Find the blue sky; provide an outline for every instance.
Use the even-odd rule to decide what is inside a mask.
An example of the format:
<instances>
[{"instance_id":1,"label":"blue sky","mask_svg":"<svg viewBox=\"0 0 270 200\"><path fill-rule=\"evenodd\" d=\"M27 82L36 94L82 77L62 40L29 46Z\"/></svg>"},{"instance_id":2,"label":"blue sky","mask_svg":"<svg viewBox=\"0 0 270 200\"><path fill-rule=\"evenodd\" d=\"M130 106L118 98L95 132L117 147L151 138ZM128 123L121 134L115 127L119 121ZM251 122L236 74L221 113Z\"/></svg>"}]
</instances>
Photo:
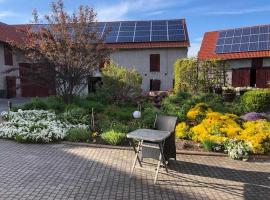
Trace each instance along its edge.
<instances>
[{"instance_id":1,"label":"blue sky","mask_svg":"<svg viewBox=\"0 0 270 200\"><path fill-rule=\"evenodd\" d=\"M81 4L93 6L98 13L98 19L103 21L122 20L164 19L169 19L186 18L191 43L191 47L189 50L189 55L192 56L196 55L200 45L204 32L215 30L262 24L270 24L270 4L269 0L112 0L64 0L65 5L67 10L71 12ZM38 10L41 15L43 15L50 12L50 6L51 0L0 0L0 21L10 24L28 23L32 20L31 13L34 8Z\"/></svg>"}]
</instances>

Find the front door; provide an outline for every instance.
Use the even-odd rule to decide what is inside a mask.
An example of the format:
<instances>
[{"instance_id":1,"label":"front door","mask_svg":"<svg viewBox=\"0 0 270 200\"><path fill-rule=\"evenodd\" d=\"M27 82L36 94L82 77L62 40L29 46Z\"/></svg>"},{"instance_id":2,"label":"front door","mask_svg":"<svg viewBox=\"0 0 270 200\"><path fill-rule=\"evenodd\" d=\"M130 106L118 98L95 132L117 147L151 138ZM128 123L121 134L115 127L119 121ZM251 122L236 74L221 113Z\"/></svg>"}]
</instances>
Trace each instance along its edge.
<instances>
[{"instance_id":1,"label":"front door","mask_svg":"<svg viewBox=\"0 0 270 200\"><path fill-rule=\"evenodd\" d=\"M160 89L161 81L156 79L151 79L150 82L150 91L160 91Z\"/></svg>"},{"instance_id":2,"label":"front door","mask_svg":"<svg viewBox=\"0 0 270 200\"><path fill-rule=\"evenodd\" d=\"M7 93L7 98L12 98L16 97L16 77L13 77L10 76L6 77Z\"/></svg>"}]
</instances>

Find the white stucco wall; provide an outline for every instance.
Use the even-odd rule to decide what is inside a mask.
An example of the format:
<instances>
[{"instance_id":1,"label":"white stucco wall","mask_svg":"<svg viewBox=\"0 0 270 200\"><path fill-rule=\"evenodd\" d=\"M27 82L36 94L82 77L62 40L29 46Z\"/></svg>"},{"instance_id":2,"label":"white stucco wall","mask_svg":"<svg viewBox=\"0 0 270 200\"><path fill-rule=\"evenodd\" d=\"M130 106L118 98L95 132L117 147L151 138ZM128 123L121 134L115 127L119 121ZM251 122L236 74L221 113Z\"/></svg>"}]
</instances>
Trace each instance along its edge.
<instances>
[{"instance_id":1,"label":"white stucco wall","mask_svg":"<svg viewBox=\"0 0 270 200\"><path fill-rule=\"evenodd\" d=\"M263 61L263 66L266 67L270 67L270 58L264 58Z\"/></svg>"},{"instance_id":2,"label":"white stucco wall","mask_svg":"<svg viewBox=\"0 0 270 200\"><path fill-rule=\"evenodd\" d=\"M251 59L237 59L235 60L229 60L226 62L228 66L229 67L233 69L244 68L252 67L251 66L252 62Z\"/></svg>"},{"instance_id":3,"label":"white stucco wall","mask_svg":"<svg viewBox=\"0 0 270 200\"><path fill-rule=\"evenodd\" d=\"M4 44L2 43L0 43L0 90L6 90L6 76L14 76L18 77L19 72L18 70L10 72L11 73L6 74L5 72L10 69L14 68L18 69L18 64L17 60L16 55L13 54L13 66L9 66L5 65L4 54ZM19 79L16 80L17 90L17 96L20 96L20 88L18 87L20 83Z\"/></svg>"},{"instance_id":4,"label":"white stucco wall","mask_svg":"<svg viewBox=\"0 0 270 200\"><path fill-rule=\"evenodd\" d=\"M226 62L230 68L238 69L239 68L248 68L252 66L252 59L238 59L234 60L227 60L227 62ZM263 67L270 67L270 58L263 58Z\"/></svg>"},{"instance_id":5,"label":"white stucco wall","mask_svg":"<svg viewBox=\"0 0 270 200\"><path fill-rule=\"evenodd\" d=\"M161 80L161 90L168 90L173 88L173 81L174 77L173 72L173 66L175 62L178 58L182 58L187 57L187 48L157 48L153 49L135 49L119 50L111 54L111 59L118 64L124 66L128 68L134 67L138 70L141 75L143 80L142 83L142 89L145 91L149 91L150 87L150 79L157 79ZM150 54L160 54L160 72L150 72Z\"/></svg>"}]
</instances>

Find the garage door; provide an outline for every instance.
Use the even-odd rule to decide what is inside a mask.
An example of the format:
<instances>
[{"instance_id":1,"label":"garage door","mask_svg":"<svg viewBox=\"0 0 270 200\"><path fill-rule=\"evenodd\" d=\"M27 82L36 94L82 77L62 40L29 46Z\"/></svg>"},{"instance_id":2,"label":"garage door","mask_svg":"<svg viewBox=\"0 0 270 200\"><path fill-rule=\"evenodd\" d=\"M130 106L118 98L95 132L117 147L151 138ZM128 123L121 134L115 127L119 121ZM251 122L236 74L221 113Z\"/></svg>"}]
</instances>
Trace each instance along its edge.
<instances>
[{"instance_id":1,"label":"garage door","mask_svg":"<svg viewBox=\"0 0 270 200\"><path fill-rule=\"evenodd\" d=\"M235 87L241 87L250 86L250 70L247 68L243 68L245 69L233 69L232 74L232 85Z\"/></svg>"},{"instance_id":2,"label":"garage door","mask_svg":"<svg viewBox=\"0 0 270 200\"><path fill-rule=\"evenodd\" d=\"M44 75L47 73L42 73L43 69L41 64L39 64L19 63L20 78L21 90L21 95L24 97L44 97L56 94L55 89L55 82L53 78L52 77L51 83L50 85L46 84L42 80L42 75ZM47 77L44 77L45 80L47 80Z\"/></svg>"},{"instance_id":3,"label":"garage door","mask_svg":"<svg viewBox=\"0 0 270 200\"><path fill-rule=\"evenodd\" d=\"M266 88L268 87L267 83L270 82L270 68L259 68L261 69L257 69L256 72L256 86L259 88Z\"/></svg>"}]
</instances>

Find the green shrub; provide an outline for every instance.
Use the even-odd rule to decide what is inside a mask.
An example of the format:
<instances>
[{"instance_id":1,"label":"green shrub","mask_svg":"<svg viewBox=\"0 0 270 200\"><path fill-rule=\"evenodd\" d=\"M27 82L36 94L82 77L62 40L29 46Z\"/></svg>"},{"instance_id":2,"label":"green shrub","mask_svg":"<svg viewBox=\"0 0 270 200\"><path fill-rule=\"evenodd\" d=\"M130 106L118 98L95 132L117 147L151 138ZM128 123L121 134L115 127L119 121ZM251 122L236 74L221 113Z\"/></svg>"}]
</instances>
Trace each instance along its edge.
<instances>
[{"instance_id":1,"label":"green shrub","mask_svg":"<svg viewBox=\"0 0 270 200\"><path fill-rule=\"evenodd\" d=\"M66 104L65 107L65 111L68 111L76 109L80 109L80 107L78 105L74 104Z\"/></svg>"},{"instance_id":2,"label":"green shrub","mask_svg":"<svg viewBox=\"0 0 270 200\"><path fill-rule=\"evenodd\" d=\"M74 142L85 142L89 141L91 136L90 131L86 130L88 129L76 128L72 128L74 129L70 129L67 133L66 139L69 141Z\"/></svg>"},{"instance_id":3,"label":"green shrub","mask_svg":"<svg viewBox=\"0 0 270 200\"><path fill-rule=\"evenodd\" d=\"M226 84L228 67L223 60L215 59L204 61L200 61L195 58L185 58L183 59L178 59L174 65L174 71L175 83L174 90L175 92L186 91L196 94L198 92L208 92L211 88L216 87L220 87Z\"/></svg>"},{"instance_id":4,"label":"green shrub","mask_svg":"<svg viewBox=\"0 0 270 200\"><path fill-rule=\"evenodd\" d=\"M31 142L27 140L21 135L17 134L16 136L15 134L15 140L18 142L22 143L26 143Z\"/></svg>"},{"instance_id":5,"label":"green shrub","mask_svg":"<svg viewBox=\"0 0 270 200\"><path fill-rule=\"evenodd\" d=\"M133 111L137 108L131 107L122 107L115 105L109 105L111 106L107 106L104 112L104 114L108 116L110 119L124 121L128 121L132 119L132 115Z\"/></svg>"},{"instance_id":6,"label":"green shrub","mask_svg":"<svg viewBox=\"0 0 270 200\"><path fill-rule=\"evenodd\" d=\"M179 120L179 121L183 121L188 120L186 116L188 111L197 104L200 103L207 103L210 107L219 112L220 112L224 113L229 111L231 106L225 106L223 102L222 97L216 94L208 93L199 93L201 94L191 96L190 94L183 92L179 92L179 93L168 95L170 96L166 97L162 103L162 111L164 114L177 116Z\"/></svg>"},{"instance_id":7,"label":"green shrub","mask_svg":"<svg viewBox=\"0 0 270 200\"><path fill-rule=\"evenodd\" d=\"M47 106L46 102L43 100L39 98L33 98L31 102L27 103L20 107L24 110L47 110L48 107Z\"/></svg>"},{"instance_id":8,"label":"green shrub","mask_svg":"<svg viewBox=\"0 0 270 200\"><path fill-rule=\"evenodd\" d=\"M161 114L161 110L160 110L152 105L153 104L144 104L143 106L142 115L142 119L141 119L144 126L151 128L153 128L154 123L156 115Z\"/></svg>"},{"instance_id":9,"label":"green shrub","mask_svg":"<svg viewBox=\"0 0 270 200\"><path fill-rule=\"evenodd\" d=\"M224 145L222 145L210 140L204 140L202 143L203 148L208 151L215 151L220 152L224 150Z\"/></svg>"},{"instance_id":10,"label":"green shrub","mask_svg":"<svg viewBox=\"0 0 270 200\"><path fill-rule=\"evenodd\" d=\"M229 104L225 106L230 106L228 113L232 113L236 115L241 115L245 113L245 111L242 103L241 102L241 97L237 96L233 102L234 103L226 103Z\"/></svg>"},{"instance_id":11,"label":"green shrub","mask_svg":"<svg viewBox=\"0 0 270 200\"><path fill-rule=\"evenodd\" d=\"M245 112L264 112L270 110L270 91L269 89L267 90L255 90L249 91L244 94L241 99L241 102Z\"/></svg>"},{"instance_id":12,"label":"green shrub","mask_svg":"<svg viewBox=\"0 0 270 200\"><path fill-rule=\"evenodd\" d=\"M52 110L58 113L63 112L65 108L65 103L62 97L58 96L51 96L49 97L48 97L46 102L47 104L48 109L51 110Z\"/></svg>"},{"instance_id":13,"label":"green shrub","mask_svg":"<svg viewBox=\"0 0 270 200\"><path fill-rule=\"evenodd\" d=\"M138 71L134 68L130 69L126 68L127 67L120 66L114 63L111 63L107 65L102 69L102 76L103 84L100 90L101 90L103 95L106 95L108 100L112 100L116 102L124 102L128 100L131 100L140 96L141 94L141 88L142 78Z\"/></svg>"},{"instance_id":14,"label":"green shrub","mask_svg":"<svg viewBox=\"0 0 270 200\"><path fill-rule=\"evenodd\" d=\"M81 107L85 109L90 113L92 109L93 108L94 108L94 112L102 112L104 111L106 106L98 101L89 101L86 100L82 102Z\"/></svg>"},{"instance_id":15,"label":"green shrub","mask_svg":"<svg viewBox=\"0 0 270 200\"><path fill-rule=\"evenodd\" d=\"M108 102L107 98L108 94L106 91L99 89L99 91L98 89L96 93L87 94L89 95L86 98L87 101L91 101L103 103L101 104L105 105L109 104L112 102Z\"/></svg>"},{"instance_id":16,"label":"green shrub","mask_svg":"<svg viewBox=\"0 0 270 200\"><path fill-rule=\"evenodd\" d=\"M70 108L70 110L66 110L65 112L60 115L60 119L63 121L70 122L68 123L75 124L89 124L90 120L90 116L85 109L77 107L73 107L75 108Z\"/></svg>"},{"instance_id":17,"label":"green shrub","mask_svg":"<svg viewBox=\"0 0 270 200\"><path fill-rule=\"evenodd\" d=\"M218 112L224 113L229 112L230 112L230 109L231 105L226 106L223 101L222 97L220 95L211 93L202 93L193 97L194 101L196 104L201 102L206 103L214 110Z\"/></svg>"},{"instance_id":18,"label":"green shrub","mask_svg":"<svg viewBox=\"0 0 270 200\"><path fill-rule=\"evenodd\" d=\"M126 137L126 134L124 133L113 130L108 130L110 131L107 131L101 134L101 138L107 143L113 145L118 145L123 143Z\"/></svg>"}]
</instances>

